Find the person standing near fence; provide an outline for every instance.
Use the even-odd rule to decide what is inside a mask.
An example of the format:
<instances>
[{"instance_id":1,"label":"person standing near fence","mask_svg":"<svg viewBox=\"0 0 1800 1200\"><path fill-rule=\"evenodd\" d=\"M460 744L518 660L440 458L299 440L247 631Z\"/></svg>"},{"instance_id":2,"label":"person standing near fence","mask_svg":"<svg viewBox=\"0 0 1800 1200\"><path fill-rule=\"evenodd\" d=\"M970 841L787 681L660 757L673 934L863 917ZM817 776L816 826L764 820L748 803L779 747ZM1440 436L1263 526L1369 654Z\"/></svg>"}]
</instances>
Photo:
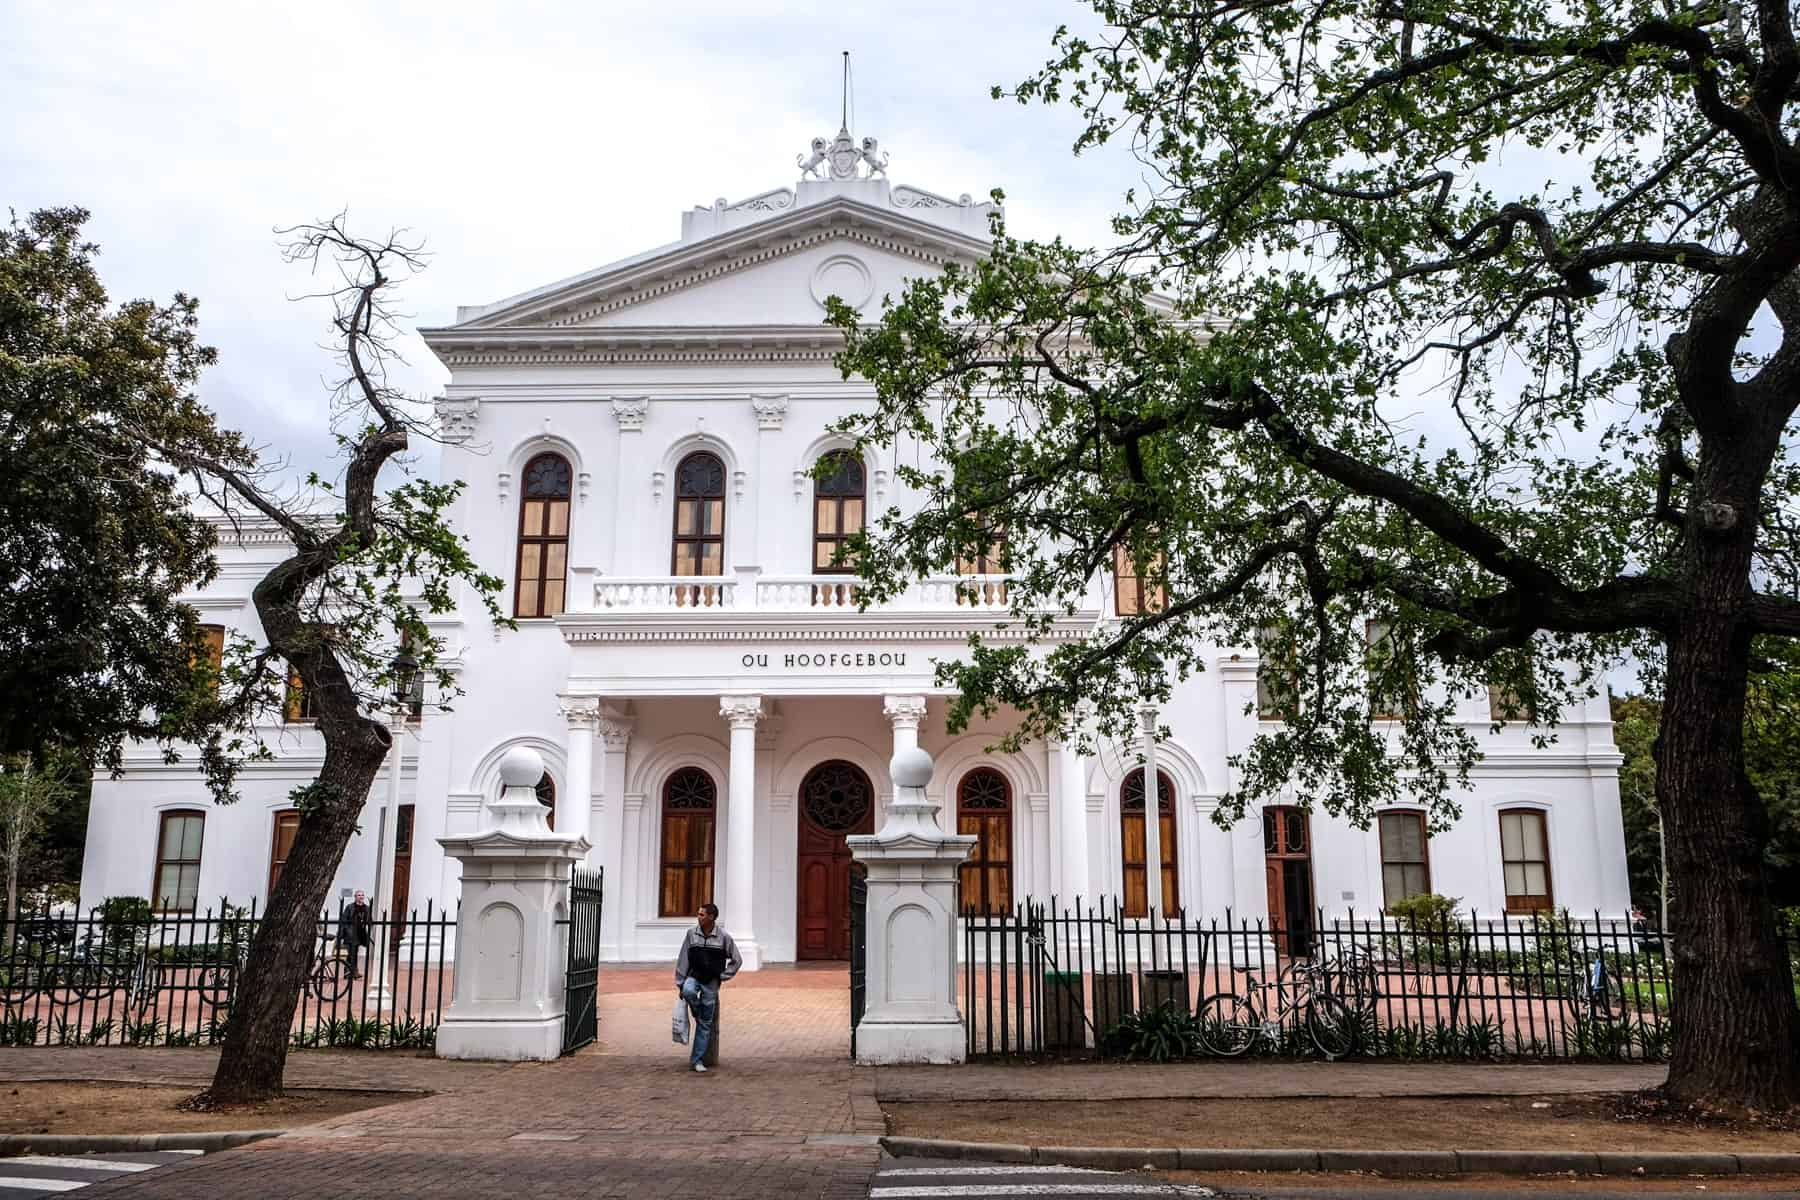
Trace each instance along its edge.
<instances>
[{"instance_id":1,"label":"person standing near fence","mask_svg":"<svg viewBox=\"0 0 1800 1200\"><path fill-rule=\"evenodd\" d=\"M674 973L676 987L694 1016L696 1027L690 1051L690 1067L694 1072L705 1073L707 1069L703 1061L714 1029L720 985L734 976L742 966L742 960L734 941L717 923L718 906L709 902L700 906L697 925L689 930L680 947Z\"/></svg>"},{"instance_id":2,"label":"person standing near fence","mask_svg":"<svg viewBox=\"0 0 1800 1200\"><path fill-rule=\"evenodd\" d=\"M353 902L342 910L337 933L337 941L348 958L349 978L353 980L358 977L359 950L371 946L372 916L363 891L359 889L354 894Z\"/></svg>"}]
</instances>

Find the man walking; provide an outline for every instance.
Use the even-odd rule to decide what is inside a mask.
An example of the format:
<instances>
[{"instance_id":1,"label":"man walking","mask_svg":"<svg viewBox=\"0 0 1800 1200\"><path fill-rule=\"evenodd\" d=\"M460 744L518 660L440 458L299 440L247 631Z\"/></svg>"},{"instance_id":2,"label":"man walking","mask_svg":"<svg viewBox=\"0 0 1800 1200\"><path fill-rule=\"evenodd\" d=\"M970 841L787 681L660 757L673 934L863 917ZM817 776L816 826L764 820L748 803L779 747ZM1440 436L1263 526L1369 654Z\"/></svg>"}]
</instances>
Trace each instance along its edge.
<instances>
[{"instance_id":1,"label":"man walking","mask_svg":"<svg viewBox=\"0 0 1800 1200\"><path fill-rule=\"evenodd\" d=\"M358 977L358 961L360 949L369 947L371 942L372 916L363 891L359 889L354 894L353 903L342 910L336 938L348 957L349 978L353 980Z\"/></svg>"},{"instance_id":2,"label":"man walking","mask_svg":"<svg viewBox=\"0 0 1800 1200\"><path fill-rule=\"evenodd\" d=\"M676 987L695 1018L695 1030L690 1053L690 1066L694 1072L704 1073L708 1070L703 1061L714 1030L720 984L732 978L742 966L741 956L731 936L717 925L718 906L709 902L700 907L697 926L688 931L681 946L675 967Z\"/></svg>"}]
</instances>

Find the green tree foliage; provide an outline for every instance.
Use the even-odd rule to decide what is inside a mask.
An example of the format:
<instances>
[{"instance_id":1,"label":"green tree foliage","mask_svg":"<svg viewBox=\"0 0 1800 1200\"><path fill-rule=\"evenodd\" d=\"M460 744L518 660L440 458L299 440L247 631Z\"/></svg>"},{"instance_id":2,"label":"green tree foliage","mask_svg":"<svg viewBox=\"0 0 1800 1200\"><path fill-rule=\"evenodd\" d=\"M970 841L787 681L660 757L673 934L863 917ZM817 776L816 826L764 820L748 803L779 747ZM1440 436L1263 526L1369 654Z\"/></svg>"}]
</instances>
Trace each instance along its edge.
<instances>
[{"instance_id":1,"label":"green tree foliage","mask_svg":"<svg viewBox=\"0 0 1800 1200\"><path fill-rule=\"evenodd\" d=\"M924 512L880 520L854 554L871 601L1005 537L1012 622L1038 640L980 643L942 675L960 691L951 720L1004 702L1024 713L1017 738L1054 734L1089 712L1100 730L1128 739L1141 695L1167 699L1167 679L1208 669L1214 648L1277 643L1299 675L1286 719L1237 757L1221 820L1287 792L1363 822L1386 801L1422 801L1442 828L1480 748L1454 705L1493 686L1510 695L1541 741L1621 653L1634 652L1665 679L1655 783L1678 895L1676 985L1691 1013L1731 1013L1729 1023L1682 1022L1671 1059L1670 1095L1698 1105L1777 1109L1800 1103L1800 1028L1786 955L1778 952L1764 861L1769 812L1744 771L1745 700L1753 639L1800 635L1799 473L1788 436L1800 389L1800 146L1795 143L1800 64L1788 5L1647 0L1551 7L1514 0L1097 0L1098 33L1057 32L1048 65L1011 91L1020 102L1070 103L1084 122L1076 150L1122 142L1143 165L1104 254L997 234L990 257L911 284L872 328L840 303L830 313L848 340L841 366L874 382L879 403L845 429L893 455L899 477L925 497ZM1073 621L1094 576L1122 555L1168 602L1096 629Z\"/></svg>"},{"instance_id":2,"label":"green tree foliage","mask_svg":"<svg viewBox=\"0 0 1800 1200\"><path fill-rule=\"evenodd\" d=\"M95 268L96 247L81 240L86 211L50 208L0 229L0 581L0 754L34 753L48 745L65 747L103 767L117 767L125 741L190 735L201 729L191 704L198 636L194 613L175 599L213 577L214 532L185 502L180 481L152 447L159 443L238 465L248 461L248 451L234 435L220 430L193 394L197 376L215 355L196 340L196 301L180 294L166 305L142 299L111 307Z\"/></svg>"}]
</instances>

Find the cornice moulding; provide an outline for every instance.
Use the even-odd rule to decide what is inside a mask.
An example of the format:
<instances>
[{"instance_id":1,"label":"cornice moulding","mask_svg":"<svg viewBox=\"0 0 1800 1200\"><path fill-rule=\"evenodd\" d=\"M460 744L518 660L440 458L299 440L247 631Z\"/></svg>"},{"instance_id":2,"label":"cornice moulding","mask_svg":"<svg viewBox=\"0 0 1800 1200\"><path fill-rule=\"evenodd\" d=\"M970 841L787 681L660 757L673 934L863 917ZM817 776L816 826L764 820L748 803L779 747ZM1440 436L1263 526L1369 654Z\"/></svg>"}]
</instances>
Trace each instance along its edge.
<instances>
[{"instance_id":1,"label":"cornice moulding","mask_svg":"<svg viewBox=\"0 0 1800 1200\"><path fill-rule=\"evenodd\" d=\"M762 642L855 642L888 641L929 642L953 641L964 645L970 632L980 632L985 640L1013 642L1028 640L1031 631L1020 628L998 628L992 618L929 615L914 613L867 613L850 617L835 615L771 614L765 617L695 617L683 614L646 614L624 617L592 613L569 613L555 619L568 643L686 642L721 643ZM1091 633L1092 620L1079 618L1058 618L1039 638L1048 642L1076 640Z\"/></svg>"}]
</instances>

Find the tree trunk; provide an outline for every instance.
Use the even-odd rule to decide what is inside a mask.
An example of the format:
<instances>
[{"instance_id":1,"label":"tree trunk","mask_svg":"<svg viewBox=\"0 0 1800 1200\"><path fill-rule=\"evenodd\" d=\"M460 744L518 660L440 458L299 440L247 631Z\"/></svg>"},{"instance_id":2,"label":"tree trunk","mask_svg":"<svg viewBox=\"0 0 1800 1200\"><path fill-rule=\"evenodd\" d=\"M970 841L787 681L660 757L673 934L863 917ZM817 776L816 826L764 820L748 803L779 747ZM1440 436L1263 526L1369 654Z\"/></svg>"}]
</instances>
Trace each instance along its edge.
<instances>
[{"instance_id":1,"label":"tree trunk","mask_svg":"<svg viewBox=\"0 0 1800 1200\"><path fill-rule=\"evenodd\" d=\"M1668 637L1667 679L1655 755L1669 882L1674 883L1673 1049L1665 1095L1686 1106L1727 1113L1780 1111L1800 1103L1800 1024L1786 949L1777 931L1763 862L1770 826L1766 808L1745 774L1742 736L1751 635L1743 620L1749 581L1751 541L1761 482L1732 476L1721 456L1702 464L1695 503L1710 494L1745 516L1733 528L1694 533L1689 568L1691 604Z\"/></svg>"},{"instance_id":2,"label":"tree trunk","mask_svg":"<svg viewBox=\"0 0 1800 1200\"><path fill-rule=\"evenodd\" d=\"M229 1014L221 1056L208 1095L216 1103L243 1103L279 1095L294 1016L318 941L318 920L346 846L356 829L367 795L386 757L390 736L378 723L362 719L350 731L339 730L328 736L326 757L317 782L318 808L304 808L295 840L259 926Z\"/></svg>"}]
</instances>

